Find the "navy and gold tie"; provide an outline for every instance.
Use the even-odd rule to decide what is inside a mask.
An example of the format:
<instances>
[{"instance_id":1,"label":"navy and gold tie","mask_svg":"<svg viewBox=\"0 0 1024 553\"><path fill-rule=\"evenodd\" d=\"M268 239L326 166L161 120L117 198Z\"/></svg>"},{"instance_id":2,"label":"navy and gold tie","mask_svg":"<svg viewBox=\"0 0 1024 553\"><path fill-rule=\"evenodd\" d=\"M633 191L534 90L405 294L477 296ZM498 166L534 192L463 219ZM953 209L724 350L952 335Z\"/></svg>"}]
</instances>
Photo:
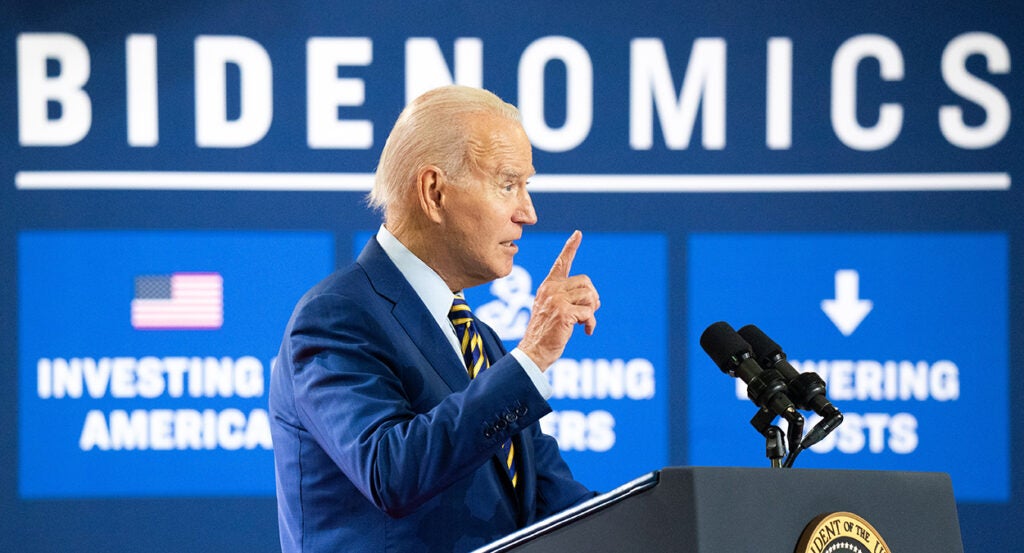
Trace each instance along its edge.
<instances>
[{"instance_id":1,"label":"navy and gold tie","mask_svg":"<svg viewBox=\"0 0 1024 553\"><path fill-rule=\"evenodd\" d=\"M468 305L460 294L455 296L449 315L450 320L454 326L463 356L470 378L474 378L482 371L489 367L489 361L484 352L482 339L476 327L475 321ZM517 474L514 457L514 451L511 438L502 443L501 453L514 488L517 483Z\"/></svg>"}]
</instances>

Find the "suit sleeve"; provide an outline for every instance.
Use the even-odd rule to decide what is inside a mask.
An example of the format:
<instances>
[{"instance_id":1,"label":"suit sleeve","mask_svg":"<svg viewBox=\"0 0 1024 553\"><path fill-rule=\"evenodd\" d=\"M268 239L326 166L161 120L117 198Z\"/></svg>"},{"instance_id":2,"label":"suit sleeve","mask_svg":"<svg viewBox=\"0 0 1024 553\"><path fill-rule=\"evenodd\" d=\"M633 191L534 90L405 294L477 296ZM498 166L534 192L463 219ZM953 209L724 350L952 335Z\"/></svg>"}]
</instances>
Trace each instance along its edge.
<instances>
[{"instance_id":1,"label":"suit sleeve","mask_svg":"<svg viewBox=\"0 0 1024 553\"><path fill-rule=\"evenodd\" d=\"M535 462L537 469L537 498L534 520L538 520L562 511L597 495L574 479L568 466L562 458L556 441L552 437L540 432L539 424L532 427Z\"/></svg>"},{"instance_id":2,"label":"suit sleeve","mask_svg":"<svg viewBox=\"0 0 1024 553\"><path fill-rule=\"evenodd\" d=\"M292 397L297 418L340 469L369 500L391 516L400 517L412 511L482 465L508 437L525 429L551 410L512 356L504 356L461 391L438 394L432 399L422 383L433 370L407 338L365 308L365 303L335 294L321 294L310 299L296 310L283 351L285 370L292 370Z\"/></svg>"},{"instance_id":3,"label":"suit sleeve","mask_svg":"<svg viewBox=\"0 0 1024 553\"><path fill-rule=\"evenodd\" d=\"M537 520L557 513L593 497L598 495L584 486L574 478L569 467L562 457L556 439L542 432L539 424L533 424L525 432L530 434L532 446L532 465L536 472L536 497L535 510L529 520ZM499 347L500 351L504 352L500 339L494 331L486 325L481 325Z\"/></svg>"}]
</instances>

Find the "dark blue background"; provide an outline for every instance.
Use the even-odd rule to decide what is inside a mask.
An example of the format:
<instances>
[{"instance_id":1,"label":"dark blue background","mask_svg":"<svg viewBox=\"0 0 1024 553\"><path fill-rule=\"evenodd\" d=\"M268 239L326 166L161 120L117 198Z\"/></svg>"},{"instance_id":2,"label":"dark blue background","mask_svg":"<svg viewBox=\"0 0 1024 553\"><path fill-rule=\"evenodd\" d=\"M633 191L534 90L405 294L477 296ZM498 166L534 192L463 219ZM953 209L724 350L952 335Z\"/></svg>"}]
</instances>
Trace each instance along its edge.
<instances>
[{"instance_id":1,"label":"dark blue background","mask_svg":"<svg viewBox=\"0 0 1024 553\"><path fill-rule=\"evenodd\" d=\"M4 53L0 58L0 180L0 347L3 384L0 397L0 549L16 551L274 551L278 544L273 498L195 498L26 501L17 498L17 233L35 229L160 229L320 230L335 233L336 260L351 259L352 235L379 223L356 192L41 191L15 189L14 174L26 170L147 170L372 172L383 140L404 101L404 42L411 37L432 36L446 49L457 37L480 37L484 44L484 85L515 104L519 55L536 38L563 34L581 43L591 55L594 71L594 125L585 143L566 153L535 152L535 166L543 173L683 174L995 171L1020 179L1024 85L1017 68L1024 52L1024 9L1012 2L876 2L829 6L811 2L605 2L601 4L376 2L362 4L306 2L271 7L258 2L116 2L8 3L0 33ZM1008 191L813 193L535 193L540 220L536 231L645 232L664 234L668 243L669 295L666 312L670 373L670 463L688 463L687 375L689 370L717 371L711 363L688 367L687 337L701 330L688 328L687 240L693 233L708 232L997 232L1009 239L1008 357L1012 364L1024 354L1024 270L1021 253L1023 196L1016 182ZM695 38L722 37L728 42L727 145L722 151L703 150L696 130L688 150L669 151L655 126L654 149L640 152L629 150L629 41L642 36L663 40L678 87ZM274 69L274 119L266 138L249 148L203 149L194 146L193 40L200 34L248 36L266 48ZM17 134L16 36L26 32L64 32L76 35L88 45L93 69L86 88L94 105L92 130L80 143L66 147L20 147ZM366 106L345 109L344 117L374 121L374 147L368 151L309 150L305 143L305 41L312 36L363 36L373 38L373 64L345 72L366 81ZM982 111L948 90L939 71L942 50L953 37L972 31L990 32L1007 44L1014 65L1008 75L987 75L981 63L968 63L969 69L998 88L1012 105L1011 128L997 145L981 150L963 150L946 142L937 126L940 105L962 105L971 124L981 124ZM904 107L903 131L891 146L871 153L845 147L832 131L829 117L830 69L834 52L847 38L868 33L884 34L900 46L906 67L903 82L881 82L870 62L861 67L860 121L869 126L880 102L900 102ZM967 552L1011 548L1023 542L1024 483L1011 471L1022 462L1021 379L1009 379L1011 489L1008 503L959 503L960 520ZM160 142L155 148L130 148L126 141L124 39L130 33L153 33L158 39ZM793 148L769 151L764 138L766 40L777 35L793 38ZM557 63L549 67L547 119L554 126L564 114ZM969 428L952 428L953 447L972 447ZM769 250L751 261L752 275L772 258ZM745 413L721 412L721 417L748 417Z\"/></svg>"}]
</instances>

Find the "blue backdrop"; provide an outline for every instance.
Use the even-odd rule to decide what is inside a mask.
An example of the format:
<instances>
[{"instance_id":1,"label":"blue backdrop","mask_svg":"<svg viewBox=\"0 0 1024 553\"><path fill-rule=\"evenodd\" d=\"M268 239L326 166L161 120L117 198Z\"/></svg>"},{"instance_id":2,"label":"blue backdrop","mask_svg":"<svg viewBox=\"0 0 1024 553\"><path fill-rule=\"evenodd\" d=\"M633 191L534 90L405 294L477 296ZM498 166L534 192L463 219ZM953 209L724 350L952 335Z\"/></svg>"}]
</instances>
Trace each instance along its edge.
<instances>
[{"instance_id":1,"label":"blue backdrop","mask_svg":"<svg viewBox=\"0 0 1024 553\"><path fill-rule=\"evenodd\" d=\"M1024 9L1012 2L896 2L823 6L810 2L706 2L589 3L311 2L277 6L242 2L16 2L5 4L0 105L0 352L0 551L274 551L278 545L271 459L265 428L266 381L290 308L306 288L353 258L380 220L363 203L381 147L406 99L448 81L486 87L521 108L539 173L530 184L541 221L524 236L513 276L467 296L513 346L537 284L572 229L585 231L576 270L592 275L604 301L595 337L577 336L551 372L556 414L544 422L583 481L602 490L664 465L765 465L762 438L747 424L754 407L699 349L698 336L713 321L757 325L782 345L796 365L827 377L834 402L849 416L837 433L798 460L798 466L950 472L967 552L1024 544L1024 486L1013 470L1022 462L1021 379L1011 378L1011 360L1024 356L1024 287L1020 125L1024 85L1014 64L1024 52ZM202 330L177 312L195 307L180 289L158 304L167 328L133 327L132 313L148 278L214 274L219 287L199 304Z\"/></svg>"}]
</instances>

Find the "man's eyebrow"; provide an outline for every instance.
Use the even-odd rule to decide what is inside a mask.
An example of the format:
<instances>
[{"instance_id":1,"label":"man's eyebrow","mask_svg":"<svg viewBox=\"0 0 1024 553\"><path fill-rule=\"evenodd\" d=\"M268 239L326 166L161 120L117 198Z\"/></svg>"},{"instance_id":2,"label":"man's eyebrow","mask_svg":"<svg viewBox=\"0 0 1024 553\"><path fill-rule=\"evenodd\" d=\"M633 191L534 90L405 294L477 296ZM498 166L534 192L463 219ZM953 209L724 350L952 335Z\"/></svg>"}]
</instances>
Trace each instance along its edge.
<instances>
[{"instance_id":1,"label":"man's eyebrow","mask_svg":"<svg viewBox=\"0 0 1024 553\"><path fill-rule=\"evenodd\" d=\"M530 171L524 174L523 172L517 169L511 168L504 168L499 171L500 176L506 179L518 180L530 178L536 172Z\"/></svg>"}]
</instances>

